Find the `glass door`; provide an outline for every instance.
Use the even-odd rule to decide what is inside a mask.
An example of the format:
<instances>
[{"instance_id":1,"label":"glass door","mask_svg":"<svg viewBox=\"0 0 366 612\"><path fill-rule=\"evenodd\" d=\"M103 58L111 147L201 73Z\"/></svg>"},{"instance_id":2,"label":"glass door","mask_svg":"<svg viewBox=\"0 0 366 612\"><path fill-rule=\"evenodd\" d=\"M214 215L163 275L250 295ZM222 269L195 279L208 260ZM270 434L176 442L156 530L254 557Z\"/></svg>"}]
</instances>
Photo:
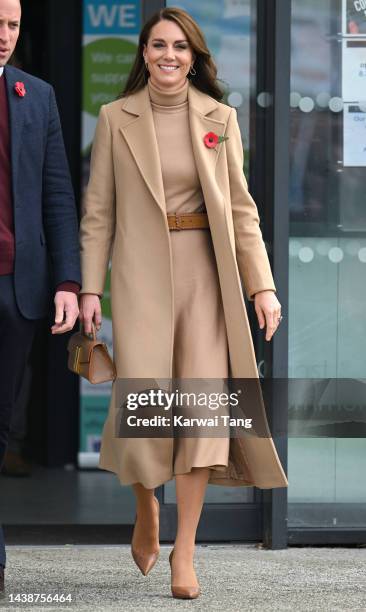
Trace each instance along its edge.
<instances>
[{"instance_id":1,"label":"glass door","mask_svg":"<svg viewBox=\"0 0 366 612\"><path fill-rule=\"evenodd\" d=\"M289 379L303 379L305 392L311 379L324 386L323 401L304 423L306 431L313 431L311 436L289 436L289 526L295 539L300 537L299 529L327 533L327 542L339 541L348 530L347 542L366 540L366 489L364 476L366 468L366 369L364 355L366 337L365 314L366 291L364 281L366 266L366 215L364 189L366 170L365 140L366 112L366 4L352 0L292 0L292 59L290 113L291 135L289 273ZM297 393L297 405L304 403L304 395Z\"/></svg>"}]
</instances>

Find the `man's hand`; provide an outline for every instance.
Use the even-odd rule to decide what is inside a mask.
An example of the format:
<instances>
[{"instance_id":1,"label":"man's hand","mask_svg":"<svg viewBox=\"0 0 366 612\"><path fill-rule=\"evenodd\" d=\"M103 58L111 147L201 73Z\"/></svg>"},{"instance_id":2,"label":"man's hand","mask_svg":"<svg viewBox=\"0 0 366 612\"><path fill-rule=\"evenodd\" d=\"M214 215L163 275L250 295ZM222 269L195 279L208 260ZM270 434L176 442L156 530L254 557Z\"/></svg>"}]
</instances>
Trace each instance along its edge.
<instances>
[{"instance_id":1,"label":"man's hand","mask_svg":"<svg viewBox=\"0 0 366 612\"><path fill-rule=\"evenodd\" d=\"M72 330L74 326L79 313L77 294L67 291L56 291L54 302L55 306L55 323L51 328L52 334L61 334L66 332Z\"/></svg>"},{"instance_id":2,"label":"man's hand","mask_svg":"<svg viewBox=\"0 0 366 612\"><path fill-rule=\"evenodd\" d=\"M267 327L265 340L269 341L277 329L281 316L281 306L275 294L272 290L265 290L259 292L254 295L255 309L257 315L260 328L262 329L266 323Z\"/></svg>"},{"instance_id":3,"label":"man's hand","mask_svg":"<svg viewBox=\"0 0 366 612\"><path fill-rule=\"evenodd\" d=\"M94 322L97 331L100 329L102 321L101 305L99 296L94 294L82 294L80 297L80 313L79 317L80 321L83 325L85 333L90 334L92 330L92 322Z\"/></svg>"}]
</instances>

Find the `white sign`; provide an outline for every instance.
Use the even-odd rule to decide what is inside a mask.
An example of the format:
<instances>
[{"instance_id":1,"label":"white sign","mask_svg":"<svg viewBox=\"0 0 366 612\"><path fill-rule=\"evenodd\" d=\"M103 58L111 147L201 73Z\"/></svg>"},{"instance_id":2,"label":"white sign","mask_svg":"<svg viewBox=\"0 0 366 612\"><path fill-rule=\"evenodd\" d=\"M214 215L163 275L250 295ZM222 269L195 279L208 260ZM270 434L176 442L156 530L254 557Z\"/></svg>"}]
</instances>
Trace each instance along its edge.
<instances>
[{"instance_id":1,"label":"white sign","mask_svg":"<svg viewBox=\"0 0 366 612\"><path fill-rule=\"evenodd\" d=\"M342 69L342 96L344 102L355 102L366 101L366 38L362 40L343 40Z\"/></svg>"},{"instance_id":2,"label":"white sign","mask_svg":"<svg viewBox=\"0 0 366 612\"><path fill-rule=\"evenodd\" d=\"M359 167L366 166L366 107L364 112L356 105L348 104L344 104L343 121L343 147L344 153L343 166L355 166Z\"/></svg>"}]
</instances>

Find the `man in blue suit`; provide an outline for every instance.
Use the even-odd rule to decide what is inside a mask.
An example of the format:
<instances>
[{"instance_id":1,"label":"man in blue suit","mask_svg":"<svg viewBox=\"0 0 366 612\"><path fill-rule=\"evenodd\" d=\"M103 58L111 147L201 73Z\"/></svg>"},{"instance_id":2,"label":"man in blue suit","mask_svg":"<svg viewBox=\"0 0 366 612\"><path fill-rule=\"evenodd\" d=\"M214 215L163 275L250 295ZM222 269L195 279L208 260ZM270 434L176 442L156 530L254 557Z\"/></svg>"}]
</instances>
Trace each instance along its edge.
<instances>
[{"instance_id":1,"label":"man in blue suit","mask_svg":"<svg viewBox=\"0 0 366 612\"><path fill-rule=\"evenodd\" d=\"M3 463L9 430L10 418L32 342L37 319L47 316L53 298L55 306L55 322L51 329L54 335L72 330L78 316L77 294L81 284L78 239L78 226L76 209L54 92L51 86L43 81L7 65L18 40L21 15L20 0L0 0L0 469ZM5 546L0 525L0 591L4 590Z\"/></svg>"}]
</instances>

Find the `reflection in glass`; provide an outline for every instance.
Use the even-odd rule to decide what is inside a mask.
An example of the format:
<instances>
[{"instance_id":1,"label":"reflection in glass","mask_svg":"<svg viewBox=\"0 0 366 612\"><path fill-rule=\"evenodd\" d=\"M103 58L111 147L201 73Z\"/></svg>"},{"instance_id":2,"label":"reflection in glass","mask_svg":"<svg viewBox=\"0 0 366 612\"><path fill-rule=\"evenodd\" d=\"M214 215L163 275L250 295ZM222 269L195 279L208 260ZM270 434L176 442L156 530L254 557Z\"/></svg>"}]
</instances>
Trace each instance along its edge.
<instances>
[{"instance_id":1,"label":"reflection in glass","mask_svg":"<svg viewBox=\"0 0 366 612\"><path fill-rule=\"evenodd\" d=\"M360 108L352 108L346 94L351 86L362 99L358 77L351 64L344 70L345 53L353 49L342 36L346 21L342 16L342 3L331 0L292 0L291 98L290 103L290 194L289 293L289 378L354 378L354 389L358 379L366 378L365 342L366 338L365 312L366 296L366 283L359 281L366 276L366 218L365 189L366 168L359 156L357 164L347 166L347 157L357 155L351 149L357 146L357 139L347 136L352 113L360 117ZM366 487L363 483L366 466L366 440L341 438L289 438L289 526L317 527L366 526ZM310 111L300 107L304 98L315 102ZM356 49L356 54L362 53L366 63L366 45Z\"/></svg>"}]
</instances>

